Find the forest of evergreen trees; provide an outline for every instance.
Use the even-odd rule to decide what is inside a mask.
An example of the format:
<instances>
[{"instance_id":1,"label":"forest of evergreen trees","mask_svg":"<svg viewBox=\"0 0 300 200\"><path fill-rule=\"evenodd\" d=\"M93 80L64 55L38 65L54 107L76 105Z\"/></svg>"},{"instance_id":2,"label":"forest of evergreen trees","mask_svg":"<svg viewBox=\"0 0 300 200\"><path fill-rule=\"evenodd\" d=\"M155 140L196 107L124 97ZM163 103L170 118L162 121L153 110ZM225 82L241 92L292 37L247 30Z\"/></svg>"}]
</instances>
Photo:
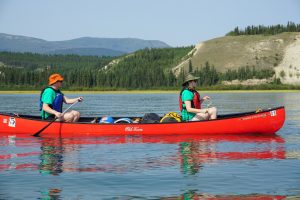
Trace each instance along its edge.
<instances>
[{"instance_id":1,"label":"forest of evergreen trees","mask_svg":"<svg viewBox=\"0 0 300 200\"><path fill-rule=\"evenodd\" d=\"M47 85L49 75L53 73L61 73L65 78L64 89L75 90L124 90L147 89L178 89L183 82L184 76L187 72L182 71L177 79L171 71L172 67L177 65L187 53L193 49L193 45L189 47L157 49L147 49L141 50L127 56L119 58L120 62L110 67L105 67L113 60L118 59L113 57L80 56L74 55L43 55L27 53L18 53L0 52L0 90L39 90ZM193 72L196 76L200 76L199 84L202 86L212 86L220 84L222 80L235 80L233 79L245 80L251 78L268 78L274 75L273 69L266 70L262 70L247 66L239 68L238 70L229 70L224 73L217 72L213 65L207 62L204 66L197 67L190 64L188 72Z\"/></svg>"},{"instance_id":2,"label":"forest of evergreen trees","mask_svg":"<svg viewBox=\"0 0 300 200\"><path fill-rule=\"evenodd\" d=\"M300 32L300 24L296 24L292 22L288 22L287 25L283 25L277 24L279 25L266 26L262 25L256 26L247 26L244 30L240 29L237 27L232 31L231 31L225 35L227 36L231 36L248 35L257 35L261 34L266 35L273 35L285 32Z\"/></svg>"},{"instance_id":3,"label":"forest of evergreen trees","mask_svg":"<svg viewBox=\"0 0 300 200\"><path fill-rule=\"evenodd\" d=\"M202 86L211 86L216 85L223 81L241 80L239 81L241 81L254 78L259 79L269 78L273 77L275 73L273 69L263 69L259 70L255 68L255 66L249 67L251 66L240 67L239 69L235 70L228 70L224 73L217 72L217 71L214 66L206 62L204 66L201 66L201 67L194 70L194 65L193 67L190 61L189 66L189 70L187 71L191 72L198 77L200 77L199 81L198 79L198 84ZM183 81L185 74L182 72L179 77L181 79L181 83ZM278 80L273 80L277 82L275 83L280 83L280 81Z\"/></svg>"},{"instance_id":4,"label":"forest of evergreen trees","mask_svg":"<svg viewBox=\"0 0 300 200\"><path fill-rule=\"evenodd\" d=\"M133 54L123 57L121 62L106 69L104 68L108 63L117 58L109 57L81 56L69 55L43 55L27 53L18 53L0 52L0 89L39 89L47 85L48 76L53 73L61 73L65 78L65 88L77 90L89 89L104 90L127 89L149 89L160 88L158 89L177 87L177 80L170 70L170 66L176 65L193 47L189 47L158 49L146 49L138 51Z\"/></svg>"}]
</instances>

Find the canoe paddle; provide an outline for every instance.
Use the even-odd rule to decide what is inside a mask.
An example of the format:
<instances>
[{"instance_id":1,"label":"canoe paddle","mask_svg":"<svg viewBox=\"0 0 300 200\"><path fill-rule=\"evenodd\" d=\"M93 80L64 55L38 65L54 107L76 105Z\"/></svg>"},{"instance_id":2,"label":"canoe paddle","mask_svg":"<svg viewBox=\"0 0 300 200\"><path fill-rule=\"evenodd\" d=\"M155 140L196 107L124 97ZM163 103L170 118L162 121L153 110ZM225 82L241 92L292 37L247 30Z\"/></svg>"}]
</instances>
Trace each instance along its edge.
<instances>
[{"instance_id":1,"label":"canoe paddle","mask_svg":"<svg viewBox=\"0 0 300 200\"><path fill-rule=\"evenodd\" d=\"M34 134L32 136L38 137L42 132L54 122L55 122L57 118L56 116L53 120L44 127ZM80 101L77 101L75 102L66 109L62 114L63 115L72 107Z\"/></svg>"}]
</instances>

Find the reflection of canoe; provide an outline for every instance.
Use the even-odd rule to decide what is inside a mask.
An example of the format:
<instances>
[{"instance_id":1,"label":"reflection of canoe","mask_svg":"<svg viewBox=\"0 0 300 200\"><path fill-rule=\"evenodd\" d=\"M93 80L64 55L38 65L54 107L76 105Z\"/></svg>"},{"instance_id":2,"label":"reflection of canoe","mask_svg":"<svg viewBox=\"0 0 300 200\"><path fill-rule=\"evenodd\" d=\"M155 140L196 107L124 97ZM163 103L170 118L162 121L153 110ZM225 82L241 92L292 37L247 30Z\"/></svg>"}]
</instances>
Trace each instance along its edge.
<instances>
[{"instance_id":1,"label":"reflection of canoe","mask_svg":"<svg viewBox=\"0 0 300 200\"><path fill-rule=\"evenodd\" d=\"M164 200L179 200L177 199L199 200L203 199L208 200L282 200L286 198L286 196L278 195L257 194L237 195L222 195L204 194L198 194L192 191L188 191L188 192L179 197L165 197L161 199Z\"/></svg>"},{"instance_id":2,"label":"reflection of canoe","mask_svg":"<svg viewBox=\"0 0 300 200\"><path fill-rule=\"evenodd\" d=\"M81 121L77 123L68 123L54 122L42 132L41 136L67 137L82 136L124 135L165 135L169 134L173 135L186 134L198 134L202 135L207 134L247 134L251 133L264 134L272 134L279 130L283 125L285 118L285 111L284 107L277 107L279 108L268 109L257 112L252 112L232 114L220 115L217 120L204 121L198 122L163 123L141 124L93 124L89 123L93 118L81 118ZM47 125L50 122L41 120L36 116L5 114L0 114L0 133L5 134L18 134L30 135L38 131Z\"/></svg>"},{"instance_id":3,"label":"reflection of canoe","mask_svg":"<svg viewBox=\"0 0 300 200\"><path fill-rule=\"evenodd\" d=\"M143 169L148 169L160 167L173 166L179 163L184 167L196 166L200 166L204 163L208 163L226 160L242 160L253 159L257 160L274 159L286 159L286 154L284 146L284 139L276 134L272 135L266 135L246 134L244 135L176 135L174 136L170 135L150 136L144 135L132 136L128 135L118 136L89 137L71 138L41 138L38 140L34 137L22 135L20 136L0 136L1 146L29 147L40 147L41 151L28 152L24 153L6 154L0 154L0 161L5 161L5 164L0 164L0 172L4 170L38 170L42 167L47 167L53 171L53 174L64 172L101 172L124 171L130 171L138 168ZM111 163L107 164L99 163L95 166L79 166L74 163L70 163L66 160L68 153L77 152L84 146L93 145L120 144L129 144L133 144L146 143L151 144L155 143L172 144L178 145L178 150L176 154L165 156L158 154L157 157L151 157L151 162L146 158L137 162L137 158L133 157L120 165L120 163ZM25 157L38 157L41 159L51 159L45 164L28 163L26 164L22 163ZM232 148L227 151L221 148L224 143L231 143L230 147L240 144L245 144L243 150ZM253 148L254 145L259 148ZM61 163L64 163L62 168Z\"/></svg>"},{"instance_id":4,"label":"reflection of canoe","mask_svg":"<svg viewBox=\"0 0 300 200\"><path fill-rule=\"evenodd\" d=\"M51 142L51 146L58 146L81 145L108 144L143 143L150 143L173 144L179 144L185 142L204 143L208 143L212 144L226 142L242 143L271 144L284 144L285 140L281 137L275 134L269 135L265 134L261 135L254 134L234 135L229 134L225 135L220 134L218 135L204 135L186 134L181 135L158 135L154 136L148 135L123 135L113 136L91 137L69 138L65 138L61 140L60 138L55 139L45 138L41 141ZM0 138L3 146L7 146L11 145L16 146L31 146L36 145L40 146L36 139L26 135L17 135L19 136L11 135L2 135Z\"/></svg>"}]
</instances>

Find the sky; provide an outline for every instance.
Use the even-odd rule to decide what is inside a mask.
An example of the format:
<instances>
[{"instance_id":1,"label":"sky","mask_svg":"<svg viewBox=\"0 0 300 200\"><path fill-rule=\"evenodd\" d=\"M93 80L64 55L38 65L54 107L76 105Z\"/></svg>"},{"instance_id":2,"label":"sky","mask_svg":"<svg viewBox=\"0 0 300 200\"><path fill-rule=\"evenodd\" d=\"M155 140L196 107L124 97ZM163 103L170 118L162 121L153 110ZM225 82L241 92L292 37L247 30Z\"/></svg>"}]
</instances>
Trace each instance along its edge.
<instances>
[{"instance_id":1,"label":"sky","mask_svg":"<svg viewBox=\"0 0 300 200\"><path fill-rule=\"evenodd\" d=\"M115 38L136 38L148 40L160 40L174 47L194 45L200 42L223 36L236 27L244 28L249 25L266 25L286 24L290 21L300 24L300 0L294 0L182 0L0 0L0 33L28 36L43 39L50 41L56 41L67 40L82 37Z\"/></svg>"}]
</instances>

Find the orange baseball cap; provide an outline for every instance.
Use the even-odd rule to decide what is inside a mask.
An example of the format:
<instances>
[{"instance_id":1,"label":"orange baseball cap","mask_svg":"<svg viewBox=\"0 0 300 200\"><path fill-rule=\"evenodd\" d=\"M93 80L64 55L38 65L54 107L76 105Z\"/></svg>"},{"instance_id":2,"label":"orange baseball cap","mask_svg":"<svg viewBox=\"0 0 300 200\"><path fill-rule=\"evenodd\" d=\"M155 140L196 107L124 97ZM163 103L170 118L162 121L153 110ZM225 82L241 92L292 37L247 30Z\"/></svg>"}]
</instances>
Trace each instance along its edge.
<instances>
[{"instance_id":1,"label":"orange baseball cap","mask_svg":"<svg viewBox=\"0 0 300 200\"><path fill-rule=\"evenodd\" d=\"M57 82L58 81L62 81L65 79L59 74L52 74L51 76L50 74L49 81L49 85L51 85Z\"/></svg>"}]
</instances>

